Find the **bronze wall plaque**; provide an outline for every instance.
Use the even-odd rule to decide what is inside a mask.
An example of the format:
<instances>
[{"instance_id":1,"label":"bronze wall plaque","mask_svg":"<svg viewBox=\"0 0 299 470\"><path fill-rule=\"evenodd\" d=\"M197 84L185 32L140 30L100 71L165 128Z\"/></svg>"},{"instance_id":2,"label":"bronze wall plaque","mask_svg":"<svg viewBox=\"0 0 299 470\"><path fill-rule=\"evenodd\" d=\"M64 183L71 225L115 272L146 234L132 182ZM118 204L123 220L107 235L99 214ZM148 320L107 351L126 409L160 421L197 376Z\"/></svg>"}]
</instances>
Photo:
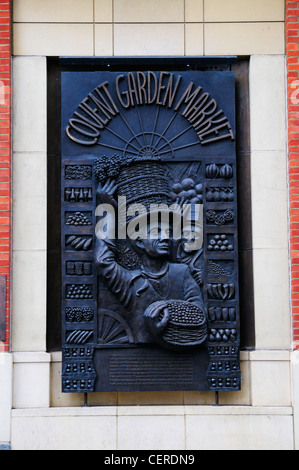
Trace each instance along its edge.
<instances>
[{"instance_id":1,"label":"bronze wall plaque","mask_svg":"<svg viewBox=\"0 0 299 470\"><path fill-rule=\"evenodd\" d=\"M61 227L62 273L63 362L62 385L64 392L163 390L239 390L241 382L239 358L240 338L239 310L236 153L235 142L235 77L232 71L135 72L63 72L61 81L62 113Z\"/></svg>"}]
</instances>

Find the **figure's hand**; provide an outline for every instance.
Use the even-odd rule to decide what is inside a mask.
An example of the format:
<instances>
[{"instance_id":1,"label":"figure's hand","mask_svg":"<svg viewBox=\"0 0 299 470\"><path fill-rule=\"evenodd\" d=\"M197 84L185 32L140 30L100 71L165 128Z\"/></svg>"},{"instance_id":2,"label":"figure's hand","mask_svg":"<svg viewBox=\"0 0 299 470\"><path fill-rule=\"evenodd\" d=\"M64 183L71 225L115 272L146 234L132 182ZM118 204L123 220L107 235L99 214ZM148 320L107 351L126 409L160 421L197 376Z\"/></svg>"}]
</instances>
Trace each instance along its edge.
<instances>
[{"instance_id":1,"label":"figure's hand","mask_svg":"<svg viewBox=\"0 0 299 470\"><path fill-rule=\"evenodd\" d=\"M97 189L97 194L98 202L101 203L111 204L114 208L117 208L117 203L114 197L114 195L118 187L118 186L115 181L115 180L108 179L104 185L103 186L100 182Z\"/></svg>"},{"instance_id":2,"label":"figure's hand","mask_svg":"<svg viewBox=\"0 0 299 470\"><path fill-rule=\"evenodd\" d=\"M169 311L167 307L167 303L163 301L159 301L152 304L147 308L144 314L145 318L151 321L153 325L157 331L157 333L161 333L166 327L168 323L169 319ZM161 319L159 318L162 313L162 317Z\"/></svg>"}]
</instances>

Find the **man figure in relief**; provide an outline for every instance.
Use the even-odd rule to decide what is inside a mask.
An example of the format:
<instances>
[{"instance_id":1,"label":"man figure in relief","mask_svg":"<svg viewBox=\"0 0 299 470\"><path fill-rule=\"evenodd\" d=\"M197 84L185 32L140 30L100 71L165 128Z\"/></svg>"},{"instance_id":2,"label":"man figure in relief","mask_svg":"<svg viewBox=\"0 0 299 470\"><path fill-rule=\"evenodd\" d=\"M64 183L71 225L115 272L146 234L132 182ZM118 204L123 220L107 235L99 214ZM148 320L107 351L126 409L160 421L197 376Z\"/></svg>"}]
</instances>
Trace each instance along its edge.
<instances>
[{"instance_id":1,"label":"man figure in relief","mask_svg":"<svg viewBox=\"0 0 299 470\"><path fill-rule=\"evenodd\" d=\"M116 295L120 302L125 308L127 314L125 319L130 327L133 334L135 343L150 343L159 340L170 320L168 302L176 300L191 303L197 306L200 311L204 312L203 302L201 292L191 273L187 264L169 261L172 244L171 230L163 218L155 224L150 219L149 214L143 214L136 218L133 218L135 227L139 227L138 233L128 230L128 236L131 246L138 256L140 261L140 269L128 270L117 262L117 250L115 241L107 237L104 239L96 237L95 260L96 272L111 292ZM98 193L98 204L110 204L116 206L114 195L117 188L116 184L110 182L104 185L99 184ZM106 220L107 224L113 224L114 220Z\"/></svg>"}]
</instances>

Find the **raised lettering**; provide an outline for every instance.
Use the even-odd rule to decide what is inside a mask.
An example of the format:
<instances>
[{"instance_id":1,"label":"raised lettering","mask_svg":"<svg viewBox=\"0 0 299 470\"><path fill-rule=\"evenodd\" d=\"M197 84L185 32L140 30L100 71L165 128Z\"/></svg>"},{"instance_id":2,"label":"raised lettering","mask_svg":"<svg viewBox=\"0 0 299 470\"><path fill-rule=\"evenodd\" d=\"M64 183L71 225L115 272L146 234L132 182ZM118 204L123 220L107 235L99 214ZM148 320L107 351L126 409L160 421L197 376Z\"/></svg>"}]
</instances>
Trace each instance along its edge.
<instances>
[{"instance_id":1,"label":"raised lettering","mask_svg":"<svg viewBox=\"0 0 299 470\"><path fill-rule=\"evenodd\" d=\"M201 144L203 145L221 140L228 138L231 138L231 140L234 140L234 135L230 126L229 122L226 122L226 123L216 127L209 131L203 134L199 135L199 139L201 140ZM229 129L229 133L223 135L219 135L219 131L227 127ZM206 136L211 134L214 132L217 137L215 137L207 140L203 140Z\"/></svg>"},{"instance_id":2,"label":"raised lettering","mask_svg":"<svg viewBox=\"0 0 299 470\"><path fill-rule=\"evenodd\" d=\"M101 99L101 101L91 93L89 94L89 98L93 101L100 110L108 119L108 121L111 120L111 116L114 116L115 114L112 109L104 98L100 91L96 89L95 91Z\"/></svg>"},{"instance_id":3,"label":"raised lettering","mask_svg":"<svg viewBox=\"0 0 299 470\"><path fill-rule=\"evenodd\" d=\"M180 76L179 75L174 89L173 91L173 84L174 74L171 74L169 79L163 103L163 106L165 106L168 98L168 108L171 108L173 104L174 99L177 92L180 81L182 77Z\"/></svg>"},{"instance_id":4,"label":"raised lettering","mask_svg":"<svg viewBox=\"0 0 299 470\"><path fill-rule=\"evenodd\" d=\"M192 81L187 88L185 92L177 105L176 104L175 111L177 111L184 101L187 105L188 102L190 102L188 106L185 108L184 112L187 112L189 108L192 104L196 98L199 93L200 93L202 89L200 86L192 93L191 92L194 84Z\"/></svg>"},{"instance_id":5,"label":"raised lettering","mask_svg":"<svg viewBox=\"0 0 299 470\"><path fill-rule=\"evenodd\" d=\"M135 98L137 106L138 104L139 106L139 100L137 92L137 89L134 76L132 72L128 73L128 86L130 98L131 105L133 106L135 105L134 98Z\"/></svg>"},{"instance_id":6,"label":"raised lettering","mask_svg":"<svg viewBox=\"0 0 299 470\"><path fill-rule=\"evenodd\" d=\"M99 131L96 130L97 134L98 135L93 135L89 133L87 133L73 124L76 122L82 125L84 125L94 130L95 130L92 126L77 119L70 119L69 124L66 128L66 133L69 138L73 141L79 144L83 145L88 146L96 144L97 140L100 135ZM94 137L94 139L92 140L82 140L77 137L71 133L71 128L78 132L80 134L87 136Z\"/></svg>"},{"instance_id":7,"label":"raised lettering","mask_svg":"<svg viewBox=\"0 0 299 470\"><path fill-rule=\"evenodd\" d=\"M119 82L122 80L124 80L124 75L121 75L117 76L115 84L116 86L116 90L118 98L121 104L124 108L129 108L130 104L130 99L128 91L120 92L119 86ZM123 99L123 96L126 97L126 103Z\"/></svg>"},{"instance_id":8,"label":"raised lettering","mask_svg":"<svg viewBox=\"0 0 299 470\"><path fill-rule=\"evenodd\" d=\"M71 119L69 122L70 126L74 128L77 132L89 137L96 138L97 138L100 136L100 132L93 126L88 123L82 121L78 119ZM81 129L74 123L79 124L92 130L94 133L87 132L86 130L82 129Z\"/></svg>"},{"instance_id":9,"label":"raised lettering","mask_svg":"<svg viewBox=\"0 0 299 470\"><path fill-rule=\"evenodd\" d=\"M217 104L215 100L211 100L204 108L200 110L200 112L195 113L189 118L189 122L192 123L197 119L199 119L196 121L196 125L198 125L208 116L209 116L215 112L217 107ZM211 108L211 109L208 108L212 107Z\"/></svg>"},{"instance_id":10,"label":"raised lettering","mask_svg":"<svg viewBox=\"0 0 299 470\"><path fill-rule=\"evenodd\" d=\"M94 123L95 126L100 128L102 129L107 124L108 120L108 119L103 120L97 113L98 112L97 108L91 108L87 103L87 102L89 98L84 99L82 102L78 107L80 109L90 116L93 119Z\"/></svg>"},{"instance_id":11,"label":"raised lettering","mask_svg":"<svg viewBox=\"0 0 299 470\"><path fill-rule=\"evenodd\" d=\"M80 121L83 121L88 124L94 128L101 129L101 127L88 119L87 117L81 114L77 111L75 111L74 114ZM79 107L80 109L80 106Z\"/></svg>"},{"instance_id":12,"label":"raised lettering","mask_svg":"<svg viewBox=\"0 0 299 470\"><path fill-rule=\"evenodd\" d=\"M161 92L166 89L166 86L164 85L162 85L164 76L169 76L169 72L160 72L158 87L157 94L157 99L156 104L159 105L163 105L163 103L161 100L160 102Z\"/></svg>"},{"instance_id":13,"label":"raised lettering","mask_svg":"<svg viewBox=\"0 0 299 470\"><path fill-rule=\"evenodd\" d=\"M172 108L176 99L181 82L182 76L163 71L159 73L151 71L145 72L138 71L118 75L115 80L115 89L119 102L123 108L127 109L131 106L137 106L151 104ZM194 82L190 82L179 97L174 109L175 113L182 107L181 115L187 119L196 132L202 145L228 138L235 139L230 125L222 110L217 111L217 102L211 98L208 92L203 92L201 86L197 86ZM79 105L66 129L66 133L71 140L82 145L94 145L100 136L100 130L104 129L112 118L118 114L119 110L108 90L108 82L106 81L95 88ZM228 132L224 134L222 130L228 128Z\"/></svg>"},{"instance_id":14,"label":"raised lettering","mask_svg":"<svg viewBox=\"0 0 299 470\"><path fill-rule=\"evenodd\" d=\"M191 114L189 113L193 113L192 116L196 115L202 108L208 100L210 96L208 93L204 93L193 105L193 102L194 100L191 101L182 114L184 116L189 120L188 117Z\"/></svg>"},{"instance_id":15,"label":"raised lettering","mask_svg":"<svg viewBox=\"0 0 299 470\"><path fill-rule=\"evenodd\" d=\"M188 117L189 122L193 122L194 120L203 109L203 108L208 100L209 100L210 96L208 93L204 93L196 102L196 103L187 110L185 110L183 114L187 119Z\"/></svg>"},{"instance_id":16,"label":"raised lettering","mask_svg":"<svg viewBox=\"0 0 299 470\"><path fill-rule=\"evenodd\" d=\"M142 72L137 72L137 82L139 94L139 101L141 105L143 104L147 104L147 96L145 86L146 88L146 77L144 73ZM142 79L142 83L141 81Z\"/></svg>"},{"instance_id":17,"label":"raised lettering","mask_svg":"<svg viewBox=\"0 0 299 470\"><path fill-rule=\"evenodd\" d=\"M110 102L110 103L114 109L115 112L112 111L111 107L108 106L106 100L103 98L104 101L108 107L108 111L114 116L119 113L119 111L110 94L107 88L108 86L108 81L104 82L96 88L96 90L99 94L101 97L100 89L102 88L106 96Z\"/></svg>"},{"instance_id":18,"label":"raised lettering","mask_svg":"<svg viewBox=\"0 0 299 470\"><path fill-rule=\"evenodd\" d=\"M157 93L157 78L154 72L148 71L148 104L152 104L156 101ZM152 89L152 82L154 87L152 91Z\"/></svg>"},{"instance_id":19,"label":"raised lettering","mask_svg":"<svg viewBox=\"0 0 299 470\"><path fill-rule=\"evenodd\" d=\"M227 119L223 114L223 110L219 110L219 111L205 121L203 122L199 121L194 124L193 126L198 134L202 134L204 133L211 128L213 124L219 124L225 122L227 122ZM221 118L220 119L216 119L217 117L223 115Z\"/></svg>"}]
</instances>

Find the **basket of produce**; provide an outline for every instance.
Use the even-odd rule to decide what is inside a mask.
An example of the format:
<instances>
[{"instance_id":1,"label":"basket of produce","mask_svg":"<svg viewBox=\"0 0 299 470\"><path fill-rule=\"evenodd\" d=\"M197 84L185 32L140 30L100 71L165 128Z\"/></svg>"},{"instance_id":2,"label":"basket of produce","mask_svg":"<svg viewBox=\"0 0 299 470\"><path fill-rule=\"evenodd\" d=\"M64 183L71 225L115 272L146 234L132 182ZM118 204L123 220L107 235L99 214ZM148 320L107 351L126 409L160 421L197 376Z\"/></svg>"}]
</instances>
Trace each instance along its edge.
<instances>
[{"instance_id":1,"label":"basket of produce","mask_svg":"<svg viewBox=\"0 0 299 470\"><path fill-rule=\"evenodd\" d=\"M160 312L158 318L153 318L145 312L147 326L153 338L157 342L163 346L172 349L186 349L195 347L201 345L207 338L208 331L207 326L206 316L203 309L196 304L184 301L176 300L169 300L164 302L160 302L161 306Z\"/></svg>"}]
</instances>

